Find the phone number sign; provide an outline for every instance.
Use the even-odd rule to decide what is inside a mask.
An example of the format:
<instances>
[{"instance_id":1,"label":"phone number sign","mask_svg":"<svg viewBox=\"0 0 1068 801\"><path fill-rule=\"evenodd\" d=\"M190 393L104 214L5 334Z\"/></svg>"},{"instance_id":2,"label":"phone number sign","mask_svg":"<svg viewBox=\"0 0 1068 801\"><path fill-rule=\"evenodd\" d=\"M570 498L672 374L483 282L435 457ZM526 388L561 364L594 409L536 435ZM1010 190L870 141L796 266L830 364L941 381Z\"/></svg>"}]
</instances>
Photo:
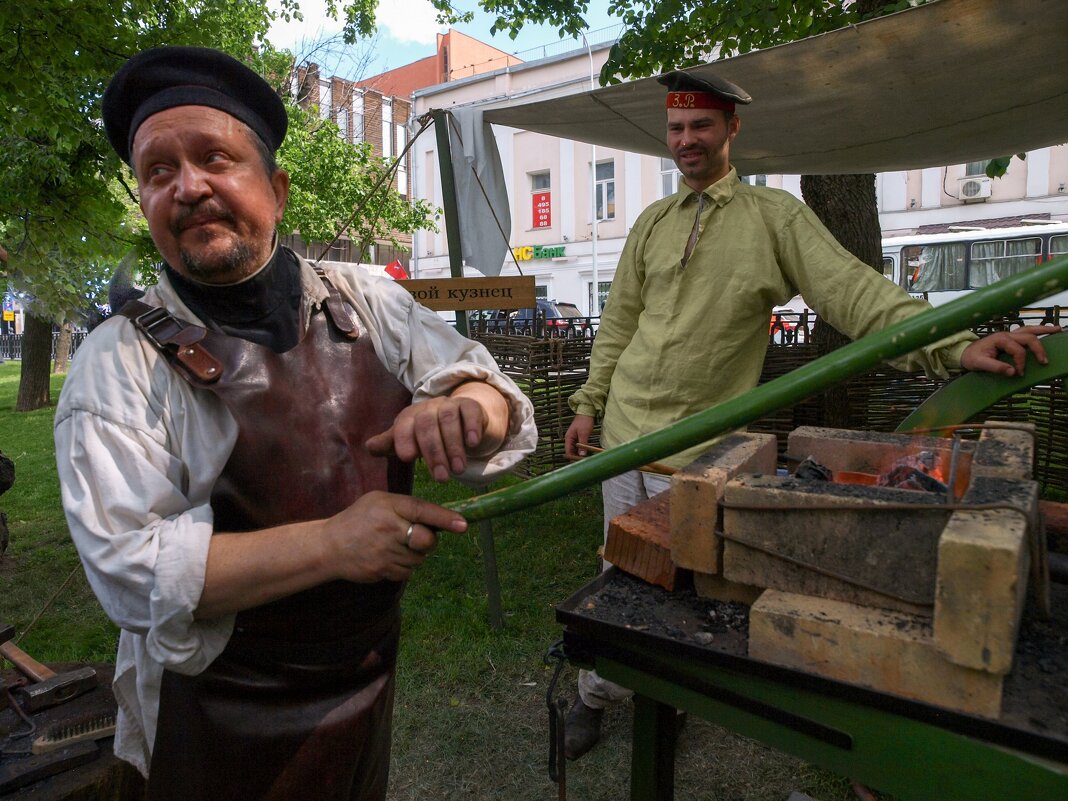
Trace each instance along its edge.
<instances>
[{"instance_id":1,"label":"phone number sign","mask_svg":"<svg viewBox=\"0 0 1068 801\"><path fill-rule=\"evenodd\" d=\"M551 192L546 192L532 193L532 212L533 228L547 228L551 227Z\"/></svg>"}]
</instances>

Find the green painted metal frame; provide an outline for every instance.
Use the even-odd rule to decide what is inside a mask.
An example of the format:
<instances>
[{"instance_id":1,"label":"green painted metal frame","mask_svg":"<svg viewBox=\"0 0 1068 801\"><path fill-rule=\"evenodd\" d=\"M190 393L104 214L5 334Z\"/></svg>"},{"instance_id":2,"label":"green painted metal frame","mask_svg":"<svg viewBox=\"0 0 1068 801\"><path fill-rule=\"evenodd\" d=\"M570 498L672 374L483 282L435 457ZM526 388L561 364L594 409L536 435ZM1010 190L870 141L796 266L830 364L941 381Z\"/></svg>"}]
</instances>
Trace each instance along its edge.
<instances>
[{"instance_id":1,"label":"green painted metal frame","mask_svg":"<svg viewBox=\"0 0 1068 801\"><path fill-rule=\"evenodd\" d=\"M667 654L661 649L611 643L612 657L596 653L590 663L604 677L635 690L631 801L671 801L673 794L675 708L684 710L797 757L893 795L905 801L1041 801L1068 798L1068 753L1064 762L1053 761L985 741L926 722L826 693L783 677L754 674ZM694 684L708 686L706 692L689 688L663 674L691 676ZM758 711L762 707L785 714L792 722L779 722ZM797 730L807 721L816 735Z\"/></svg>"},{"instance_id":2,"label":"green painted metal frame","mask_svg":"<svg viewBox=\"0 0 1068 801\"><path fill-rule=\"evenodd\" d=\"M1023 376L1008 377L986 373L967 373L937 390L900 423L896 431L906 432L918 429L933 429L943 426L962 424L1003 398L1068 374L1068 331L1046 336L1042 341L1048 357L1048 364L1042 365L1029 353Z\"/></svg>"}]
</instances>

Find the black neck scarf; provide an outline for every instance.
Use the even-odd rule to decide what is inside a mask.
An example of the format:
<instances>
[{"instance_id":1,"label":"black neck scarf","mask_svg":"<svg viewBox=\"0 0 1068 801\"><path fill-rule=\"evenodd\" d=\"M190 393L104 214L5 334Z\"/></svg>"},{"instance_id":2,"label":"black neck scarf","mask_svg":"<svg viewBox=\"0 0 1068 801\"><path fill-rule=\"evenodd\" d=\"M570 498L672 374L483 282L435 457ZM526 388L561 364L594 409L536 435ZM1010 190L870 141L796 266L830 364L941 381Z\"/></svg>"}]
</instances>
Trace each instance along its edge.
<instances>
[{"instance_id":1,"label":"black neck scarf","mask_svg":"<svg viewBox=\"0 0 1068 801\"><path fill-rule=\"evenodd\" d=\"M178 295L188 308L208 326L227 334L269 347L276 353L282 353L296 345L300 338L300 311L302 295L299 264L295 255L287 249L279 246L263 269L247 280L231 285L208 285L185 278L168 265L164 265L167 276Z\"/></svg>"}]
</instances>

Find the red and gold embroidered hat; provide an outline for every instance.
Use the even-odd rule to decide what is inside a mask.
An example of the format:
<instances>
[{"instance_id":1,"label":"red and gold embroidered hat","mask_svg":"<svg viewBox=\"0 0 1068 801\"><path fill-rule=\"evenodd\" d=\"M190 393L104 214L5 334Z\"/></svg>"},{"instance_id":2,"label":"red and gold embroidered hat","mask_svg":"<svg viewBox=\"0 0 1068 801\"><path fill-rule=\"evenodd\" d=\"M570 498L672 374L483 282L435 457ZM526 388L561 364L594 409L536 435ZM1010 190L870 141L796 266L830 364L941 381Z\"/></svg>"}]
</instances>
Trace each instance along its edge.
<instances>
[{"instance_id":1,"label":"red and gold embroidered hat","mask_svg":"<svg viewBox=\"0 0 1068 801\"><path fill-rule=\"evenodd\" d=\"M657 81L668 88L666 108L691 109L721 109L730 113L734 112L736 104L748 104L752 101L750 95L738 86L714 75L706 74L701 77L682 71L672 71L658 76Z\"/></svg>"}]
</instances>

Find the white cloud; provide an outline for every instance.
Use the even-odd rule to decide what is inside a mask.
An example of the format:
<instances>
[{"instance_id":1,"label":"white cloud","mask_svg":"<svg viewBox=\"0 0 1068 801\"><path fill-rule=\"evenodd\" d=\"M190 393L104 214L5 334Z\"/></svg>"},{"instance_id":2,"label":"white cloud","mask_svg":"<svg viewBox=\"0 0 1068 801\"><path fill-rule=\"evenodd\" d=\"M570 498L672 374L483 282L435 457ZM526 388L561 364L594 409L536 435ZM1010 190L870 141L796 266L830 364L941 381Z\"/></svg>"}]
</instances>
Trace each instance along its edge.
<instances>
[{"instance_id":1,"label":"white cloud","mask_svg":"<svg viewBox=\"0 0 1068 801\"><path fill-rule=\"evenodd\" d=\"M428 0L380 0L376 15L377 25L381 33L400 43L432 44L436 43L436 34L445 29L436 22L436 11ZM277 47L299 49L300 44L319 40L339 31L342 25L326 15L324 0L300 0L300 9L304 18L303 22L295 20L288 23L279 18L272 25L267 38ZM278 0L270 0L270 8L277 12L280 7Z\"/></svg>"},{"instance_id":2,"label":"white cloud","mask_svg":"<svg viewBox=\"0 0 1068 801\"><path fill-rule=\"evenodd\" d=\"M445 30L436 21L436 11L428 0L381 0L376 13L377 24L390 37L402 43L431 44L436 43L436 34Z\"/></svg>"},{"instance_id":3,"label":"white cloud","mask_svg":"<svg viewBox=\"0 0 1068 801\"><path fill-rule=\"evenodd\" d=\"M288 23L279 16L272 24L267 38L275 47L300 50L302 44L317 41L336 33L341 30L341 23L327 16L323 0L300 0L300 10L304 21L294 19ZM281 9L278 0L270 0L269 8L276 13Z\"/></svg>"}]
</instances>

